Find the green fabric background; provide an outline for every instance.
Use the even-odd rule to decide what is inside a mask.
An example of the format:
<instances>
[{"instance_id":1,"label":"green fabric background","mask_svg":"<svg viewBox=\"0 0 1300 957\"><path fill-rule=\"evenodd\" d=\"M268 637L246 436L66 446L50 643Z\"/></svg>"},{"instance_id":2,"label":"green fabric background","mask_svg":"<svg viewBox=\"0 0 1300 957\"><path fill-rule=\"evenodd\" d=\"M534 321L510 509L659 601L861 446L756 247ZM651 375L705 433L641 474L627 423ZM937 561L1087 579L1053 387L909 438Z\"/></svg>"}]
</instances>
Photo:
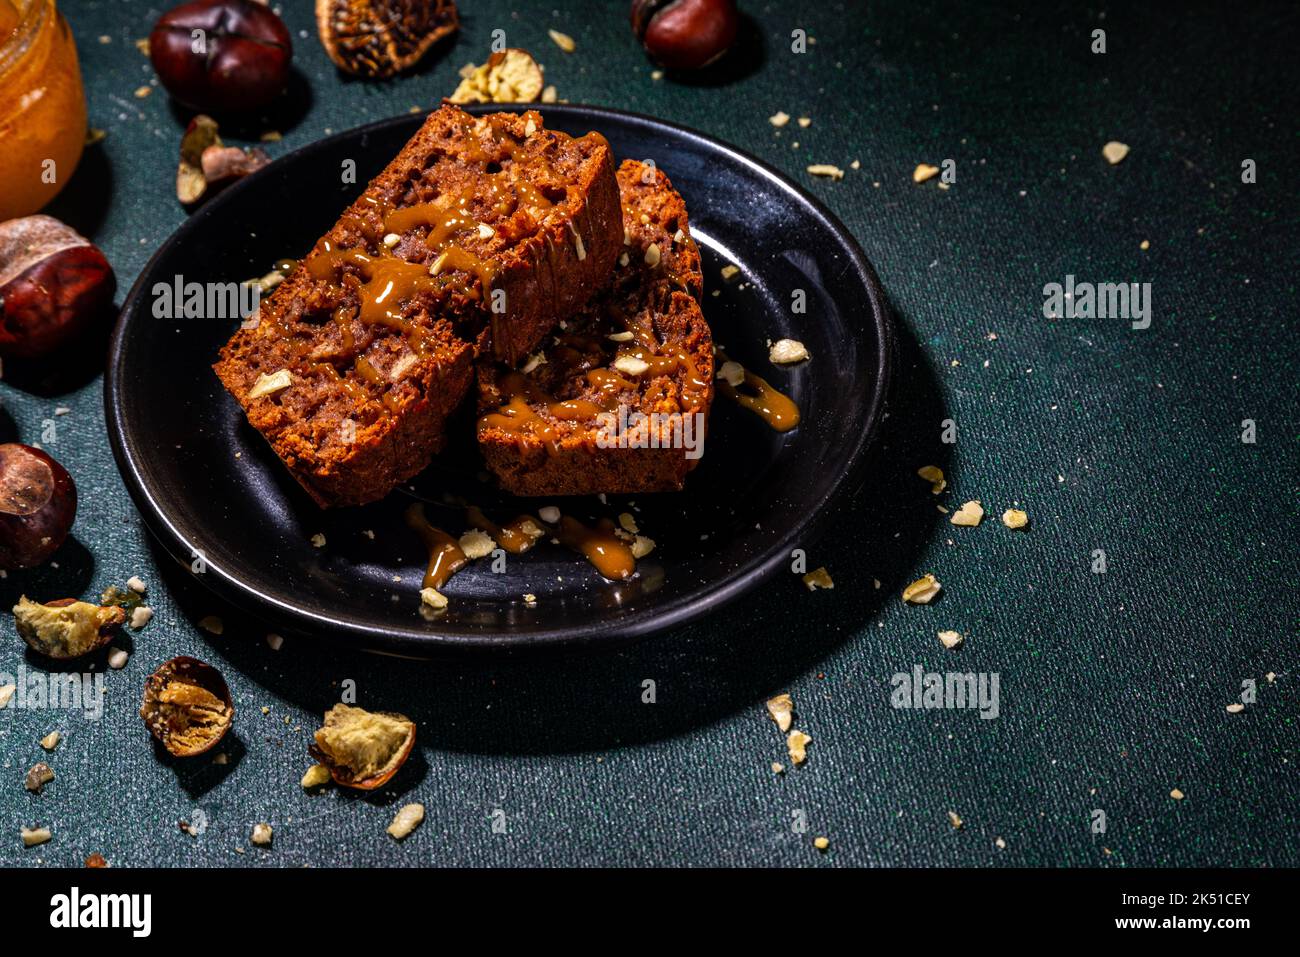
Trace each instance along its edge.
<instances>
[{"instance_id":1,"label":"green fabric background","mask_svg":"<svg viewBox=\"0 0 1300 957\"><path fill-rule=\"evenodd\" d=\"M712 133L776 165L827 203L855 233L896 307L903 343L892 410L865 484L809 556L834 574L835 591L809 594L792 574L706 621L613 654L462 666L395 661L299 640L271 652L260 627L155 564L158 557L121 484L105 440L100 377L57 395L0 383L5 438L37 442L47 419L57 424L46 445L73 473L83 498L74 538L53 567L0 581L6 608L23 591L46 600L144 576L156 614L124 671L109 673L103 720L50 711L0 712L0 864L78 864L92 851L128 865L1300 865L1297 692L1297 352L1293 314L1296 257L1294 8L1194 4L1169 13L1053 2L1017 14L987 3L747 3L746 55L719 82L657 82L628 28L624 3L508 4L465 0L461 35L414 75L385 84L339 77L317 43L309 2L282 3L310 104L267 124L285 133L276 156L332 132L434 103L455 86L457 67L485 57L493 28L537 54L562 98L650 113ZM107 131L53 211L89 233L115 265L123 294L153 251L185 217L171 190L181 121L164 94L133 96L154 74L135 46L162 9L144 2L64 2L79 45L92 125ZM310 732L349 678L365 706L406 711L420 723L418 753L391 787L371 796L299 790ZM136 713L143 679L162 660L184 652L223 669L240 709L225 766L160 760ZM913 668L998 672L1002 715L891 709L890 675ZM1072 273L1082 280L1152 283L1152 328L1134 332L1124 320L1043 319L1042 287ZM806 766L773 776L784 745L761 702L781 690L794 694L798 726L814 736ZM383 833L397 806L413 799L427 805L426 823L400 847ZM900 587L931 570L946 588L932 607L904 607ZM934 508L979 498L990 514L982 528L955 528ZM952 189L910 181L915 164L957 161ZM0 624L0 670L11 672L25 659L8 616ZM23 773L44 758L58 775L39 797L22 790ZM922 464L942 465L951 487L938 498L913 473ZM996 518L1015 502L1030 513L1030 530L1012 534ZM19 825L50 825L53 842L25 851ZM248 831L259 820L275 824L273 849L250 849ZM803 169L816 161L846 168L843 182L814 181ZM1259 682L1258 703L1228 715L1244 678ZM1124 163L1110 167L1099 152L1109 138L1133 147ZM775 133L766 118L779 109L814 122ZM969 633L963 648L945 652L934 635L946 627ZM565 56L546 37L550 26L576 37L578 52ZM193 623L209 613L225 617L224 637L205 636ZM817 38L805 55L789 52L793 28ZM66 736L51 757L36 742L56 727ZM176 827L200 811L208 827L195 838ZM1095 27L1107 30L1108 53L1089 52ZM1258 163L1258 183L1240 182L1244 158ZM1242 419L1257 421L1258 442L1240 441ZM945 418L957 423L957 444L939 442ZM1108 573L1089 570L1096 548L1106 550ZM1090 831L1092 809L1106 812L1106 833ZM641 703L644 680L656 682L657 703Z\"/></svg>"}]
</instances>

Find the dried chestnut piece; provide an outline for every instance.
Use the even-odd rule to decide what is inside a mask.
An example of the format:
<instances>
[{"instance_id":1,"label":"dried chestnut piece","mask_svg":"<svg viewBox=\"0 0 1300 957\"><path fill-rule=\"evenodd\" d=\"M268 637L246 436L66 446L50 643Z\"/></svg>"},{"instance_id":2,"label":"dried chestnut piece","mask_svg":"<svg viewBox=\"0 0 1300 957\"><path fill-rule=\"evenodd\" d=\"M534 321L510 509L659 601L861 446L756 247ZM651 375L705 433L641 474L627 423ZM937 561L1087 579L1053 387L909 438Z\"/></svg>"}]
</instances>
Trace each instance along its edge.
<instances>
[{"instance_id":1,"label":"dried chestnut piece","mask_svg":"<svg viewBox=\"0 0 1300 957\"><path fill-rule=\"evenodd\" d=\"M315 744L308 749L311 755L328 768L335 782L340 785L363 790L373 790L387 783L407 759L414 745L416 725L402 714L383 712L375 713L338 703L324 715L324 726L315 733Z\"/></svg>"},{"instance_id":2,"label":"dried chestnut piece","mask_svg":"<svg viewBox=\"0 0 1300 957\"><path fill-rule=\"evenodd\" d=\"M84 866L87 868L104 868L108 867L108 863L102 855L96 852L91 854L85 859Z\"/></svg>"},{"instance_id":3,"label":"dried chestnut piece","mask_svg":"<svg viewBox=\"0 0 1300 957\"><path fill-rule=\"evenodd\" d=\"M100 606L68 598L46 603L34 602L22 596L13 610L17 632L33 650L50 658L64 660L81 657L102 647L110 641L114 633L127 619L123 608L112 606Z\"/></svg>"},{"instance_id":4,"label":"dried chestnut piece","mask_svg":"<svg viewBox=\"0 0 1300 957\"><path fill-rule=\"evenodd\" d=\"M288 31L281 19L265 5L251 0L196 0L168 11L157 21L149 38L149 56L161 83L176 100L192 109L222 113L254 112L269 103L286 86L293 49Z\"/></svg>"},{"instance_id":5,"label":"dried chestnut piece","mask_svg":"<svg viewBox=\"0 0 1300 957\"><path fill-rule=\"evenodd\" d=\"M73 229L51 216L35 215L0 223L0 356L27 359L41 358L81 336L97 318L105 317L116 290L115 274L101 251Z\"/></svg>"},{"instance_id":6,"label":"dried chestnut piece","mask_svg":"<svg viewBox=\"0 0 1300 957\"><path fill-rule=\"evenodd\" d=\"M426 0L422 2L407 0L316 0L316 14L319 37L330 59L340 68L349 73L370 78L386 78L415 65L435 43L457 30L459 25L457 8L453 0Z\"/></svg>"},{"instance_id":7,"label":"dried chestnut piece","mask_svg":"<svg viewBox=\"0 0 1300 957\"><path fill-rule=\"evenodd\" d=\"M191 657L181 656L164 663L146 681L140 715L153 736L175 757L188 757L202 754L217 745L233 723L234 710L231 694L221 674L212 666Z\"/></svg>"},{"instance_id":8,"label":"dried chestnut piece","mask_svg":"<svg viewBox=\"0 0 1300 957\"><path fill-rule=\"evenodd\" d=\"M0 569L10 570L34 567L48 559L62 544L73 524L77 507L76 487L67 471L44 451L16 443L0 443Z\"/></svg>"},{"instance_id":9,"label":"dried chestnut piece","mask_svg":"<svg viewBox=\"0 0 1300 957\"><path fill-rule=\"evenodd\" d=\"M191 119L181 140L180 159L177 176L177 195L179 200L187 205L194 204L222 187L267 165L271 158L260 148L245 149L225 146L219 136L217 122L207 115L199 114Z\"/></svg>"},{"instance_id":10,"label":"dried chestnut piece","mask_svg":"<svg viewBox=\"0 0 1300 957\"><path fill-rule=\"evenodd\" d=\"M739 16L735 0L634 0L631 9L631 21L634 32L653 61L668 69L686 71L701 69L721 58L735 41L739 24Z\"/></svg>"}]
</instances>

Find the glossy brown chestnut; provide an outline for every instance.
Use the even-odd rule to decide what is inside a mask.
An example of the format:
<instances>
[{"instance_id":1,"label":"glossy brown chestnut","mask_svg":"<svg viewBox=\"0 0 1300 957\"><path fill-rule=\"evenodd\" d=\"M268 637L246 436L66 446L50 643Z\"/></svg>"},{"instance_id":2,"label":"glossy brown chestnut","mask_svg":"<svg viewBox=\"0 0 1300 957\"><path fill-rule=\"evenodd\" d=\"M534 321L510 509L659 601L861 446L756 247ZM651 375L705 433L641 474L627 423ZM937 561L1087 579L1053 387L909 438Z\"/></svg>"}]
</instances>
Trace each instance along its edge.
<instances>
[{"instance_id":1,"label":"glossy brown chestnut","mask_svg":"<svg viewBox=\"0 0 1300 957\"><path fill-rule=\"evenodd\" d=\"M739 24L739 16L735 0L634 0L631 9L631 21L634 32L653 61L669 70L690 71L704 68L723 56L735 41Z\"/></svg>"},{"instance_id":2,"label":"glossy brown chestnut","mask_svg":"<svg viewBox=\"0 0 1300 957\"><path fill-rule=\"evenodd\" d=\"M249 0L196 0L167 11L155 25L149 39L150 58L161 83L177 101L196 110L228 114L253 112L267 105L285 87L293 52L289 33L282 20L265 5Z\"/></svg>"},{"instance_id":3,"label":"glossy brown chestnut","mask_svg":"<svg viewBox=\"0 0 1300 957\"><path fill-rule=\"evenodd\" d=\"M115 274L101 251L70 227L49 216L36 215L0 223L0 355L6 358L39 359L82 336L96 320L106 317L116 289Z\"/></svg>"},{"instance_id":4,"label":"glossy brown chestnut","mask_svg":"<svg viewBox=\"0 0 1300 957\"><path fill-rule=\"evenodd\" d=\"M75 518L77 503L76 488L67 471L45 452L25 445L8 443L0 445L0 569L10 570L34 567L48 559L65 540Z\"/></svg>"}]
</instances>

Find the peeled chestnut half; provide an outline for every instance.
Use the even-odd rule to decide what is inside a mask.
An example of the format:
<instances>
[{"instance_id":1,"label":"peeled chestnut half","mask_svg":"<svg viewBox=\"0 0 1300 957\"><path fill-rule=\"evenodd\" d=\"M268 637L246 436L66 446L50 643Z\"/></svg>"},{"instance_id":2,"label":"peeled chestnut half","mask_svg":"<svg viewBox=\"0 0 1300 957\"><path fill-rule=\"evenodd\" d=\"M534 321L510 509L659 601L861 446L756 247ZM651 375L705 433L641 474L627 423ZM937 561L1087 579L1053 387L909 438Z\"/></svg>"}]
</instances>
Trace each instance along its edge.
<instances>
[{"instance_id":1,"label":"peeled chestnut half","mask_svg":"<svg viewBox=\"0 0 1300 957\"><path fill-rule=\"evenodd\" d=\"M0 444L0 569L11 570L29 568L41 564L54 554L66 538L75 518L77 503L76 487L67 471L44 451L16 443Z\"/></svg>"},{"instance_id":2,"label":"peeled chestnut half","mask_svg":"<svg viewBox=\"0 0 1300 957\"><path fill-rule=\"evenodd\" d=\"M149 39L149 55L160 82L177 101L196 110L217 113L246 113L261 109L284 89L293 52L289 33L281 19L265 5L249 0L198 0L177 7L164 14L155 25Z\"/></svg>"}]
</instances>

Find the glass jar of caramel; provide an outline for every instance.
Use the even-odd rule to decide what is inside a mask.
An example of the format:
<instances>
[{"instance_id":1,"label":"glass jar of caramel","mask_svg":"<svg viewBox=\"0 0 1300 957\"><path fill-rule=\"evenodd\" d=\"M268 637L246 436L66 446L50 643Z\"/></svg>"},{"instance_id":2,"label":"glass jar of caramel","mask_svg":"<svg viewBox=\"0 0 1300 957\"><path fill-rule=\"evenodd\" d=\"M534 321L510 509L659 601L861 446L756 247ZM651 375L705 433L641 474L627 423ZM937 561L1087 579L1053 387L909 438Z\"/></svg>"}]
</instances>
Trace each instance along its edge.
<instances>
[{"instance_id":1,"label":"glass jar of caramel","mask_svg":"<svg viewBox=\"0 0 1300 957\"><path fill-rule=\"evenodd\" d=\"M31 214L49 203L70 179L81 156L86 136L86 107L74 41L67 23L57 10L54 0L0 0L0 221Z\"/></svg>"}]
</instances>

